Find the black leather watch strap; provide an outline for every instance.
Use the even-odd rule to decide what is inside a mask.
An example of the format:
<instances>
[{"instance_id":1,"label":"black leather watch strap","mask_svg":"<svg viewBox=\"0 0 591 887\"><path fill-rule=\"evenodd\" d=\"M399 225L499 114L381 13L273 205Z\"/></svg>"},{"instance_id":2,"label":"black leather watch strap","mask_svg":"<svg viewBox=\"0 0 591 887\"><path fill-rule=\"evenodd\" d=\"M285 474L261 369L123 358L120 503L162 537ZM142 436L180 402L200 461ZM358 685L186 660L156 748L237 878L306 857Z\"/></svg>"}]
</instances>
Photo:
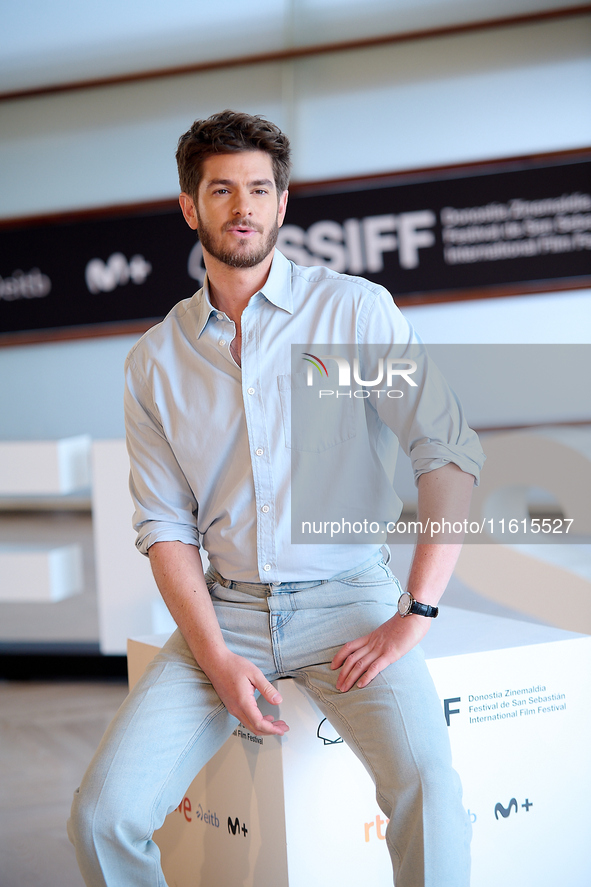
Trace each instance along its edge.
<instances>
[{"instance_id":1,"label":"black leather watch strap","mask_svg":"<svg viewBox=\"0 0 591 887\"><path fill-rule=\"evenodd\" d=\"M427 617L431 617L433 618L437 617L439 611L437 607L422 603L413 599L413 602L410 609L411 613Z\"/></svg>"}]
</instances>

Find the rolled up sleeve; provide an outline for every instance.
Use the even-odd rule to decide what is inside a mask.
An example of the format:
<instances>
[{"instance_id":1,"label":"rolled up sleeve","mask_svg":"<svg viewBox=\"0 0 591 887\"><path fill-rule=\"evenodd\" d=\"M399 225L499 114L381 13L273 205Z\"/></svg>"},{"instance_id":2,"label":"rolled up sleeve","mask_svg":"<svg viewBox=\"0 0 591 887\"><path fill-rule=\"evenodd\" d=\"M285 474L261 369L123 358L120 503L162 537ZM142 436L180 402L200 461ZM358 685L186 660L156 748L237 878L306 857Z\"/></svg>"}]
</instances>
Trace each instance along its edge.
<instances>
[{"instance_id":1,"label":"rolled up sleeve","mask_svg":"<svg viewBox=\"0 0 591 887\"><path fill-rule=\"evenodd\" d=\"M142 374L138 370L132 355L128 355L125 367L125 393L124 400L127 449L130 457L130 491L135 506L133 525L137 533L136 546L145 555L152 544L161 541L176 541L199 546L199 535L197 527L198 504L183 472L180 467L163 430L157 409Z\"/></svg>"},{"instance_id":2,"label":"rolled up sleeve","mask_svg":"<svg viewBox=\"0 0 591 887\"><path fill-rule=\"evenodd\" d=\"M412 462L415 484L421 475L453 462L463 471L473 475L477 485L485 458L477 434L469 426L458 398L428 354L426 348L393 302L390 295L384 290L373 304L365 336L367 347L373 348L372 342L394 346L397 358L415 362L418 366L411 376L417 387L401 382L402 396L398 398L376 397L372 402L381 420L392 430Z\"/></svg>"}]
</instances>

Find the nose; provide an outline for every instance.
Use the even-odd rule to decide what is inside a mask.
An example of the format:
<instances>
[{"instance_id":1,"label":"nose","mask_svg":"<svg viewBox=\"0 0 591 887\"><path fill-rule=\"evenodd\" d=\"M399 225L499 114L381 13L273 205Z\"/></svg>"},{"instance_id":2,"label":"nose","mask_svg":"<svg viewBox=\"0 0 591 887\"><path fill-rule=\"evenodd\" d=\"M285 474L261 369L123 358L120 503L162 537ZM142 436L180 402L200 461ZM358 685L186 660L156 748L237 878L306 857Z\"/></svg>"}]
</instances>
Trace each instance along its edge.
<instances>
[{"instance_id":1,"label":"nose","mask_svg":"<svg viewBox=\"0 0 591 887\"><path fill-rule=\"evenodd\" d=\"M251 215L250 200L250 195L248 191L242 191L240 190L235 193L235 198L232 213L240 217Z\"/></svg>"}]
</instances>

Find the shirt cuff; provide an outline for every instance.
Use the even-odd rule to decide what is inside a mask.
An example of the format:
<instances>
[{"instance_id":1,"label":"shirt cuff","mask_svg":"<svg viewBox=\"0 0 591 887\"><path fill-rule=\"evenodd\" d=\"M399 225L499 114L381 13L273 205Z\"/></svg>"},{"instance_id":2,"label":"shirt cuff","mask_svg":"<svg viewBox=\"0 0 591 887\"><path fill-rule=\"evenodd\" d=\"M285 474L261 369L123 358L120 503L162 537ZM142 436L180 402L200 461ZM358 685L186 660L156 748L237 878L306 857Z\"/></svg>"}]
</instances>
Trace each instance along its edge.
<instances>
[{"instance_id":1,"label":"shirt cuff","mask_svg":"<svg viewBox=\"0 0 591 887\"><path fill-rule=\"evenodd\" d=\"M430 441L419 444L412 449L411 454L415 483L422 474L435 470L449 463L455 464L464 472L472 475L475 479L475 485L479 485L480 473L486 457L479 447L472 453L468 454L465 449L444 444L438 441Z\"/></svg>"},{"instance_id":2,"label":"shirt cuff","mask_svg":"<svg viewBox=\"0 0 591 887\"><path fill-rule=\"evenodd\" d=\"M200 549L199 535L196 528L186 525L170 524L154 521L148 521L137 527L138 533L136 541L136 546L142 554L147 555L150 547L157 542L167 542L178 541L187 544L193 545Z\"/></svg>"}]
</instances>

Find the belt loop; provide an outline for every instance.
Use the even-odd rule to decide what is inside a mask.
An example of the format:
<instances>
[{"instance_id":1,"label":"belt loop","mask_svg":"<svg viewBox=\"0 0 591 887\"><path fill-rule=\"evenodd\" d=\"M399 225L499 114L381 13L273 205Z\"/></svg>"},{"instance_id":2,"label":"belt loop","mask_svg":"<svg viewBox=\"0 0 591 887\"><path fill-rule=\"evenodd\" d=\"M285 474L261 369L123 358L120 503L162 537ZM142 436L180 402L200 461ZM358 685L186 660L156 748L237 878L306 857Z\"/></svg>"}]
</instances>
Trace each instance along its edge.
<instances>
[{"instance_id":1,"label":"belt loop","mask_svg":"<svg viewBox=\"0 0 591 887\"><path fill-rule=\"evenodd\" d=\"M210 565L205 576L210 575L216 582L224 587L229 588L231 587L231 581L224 578Z\"/></svg>"}]
</instances>

